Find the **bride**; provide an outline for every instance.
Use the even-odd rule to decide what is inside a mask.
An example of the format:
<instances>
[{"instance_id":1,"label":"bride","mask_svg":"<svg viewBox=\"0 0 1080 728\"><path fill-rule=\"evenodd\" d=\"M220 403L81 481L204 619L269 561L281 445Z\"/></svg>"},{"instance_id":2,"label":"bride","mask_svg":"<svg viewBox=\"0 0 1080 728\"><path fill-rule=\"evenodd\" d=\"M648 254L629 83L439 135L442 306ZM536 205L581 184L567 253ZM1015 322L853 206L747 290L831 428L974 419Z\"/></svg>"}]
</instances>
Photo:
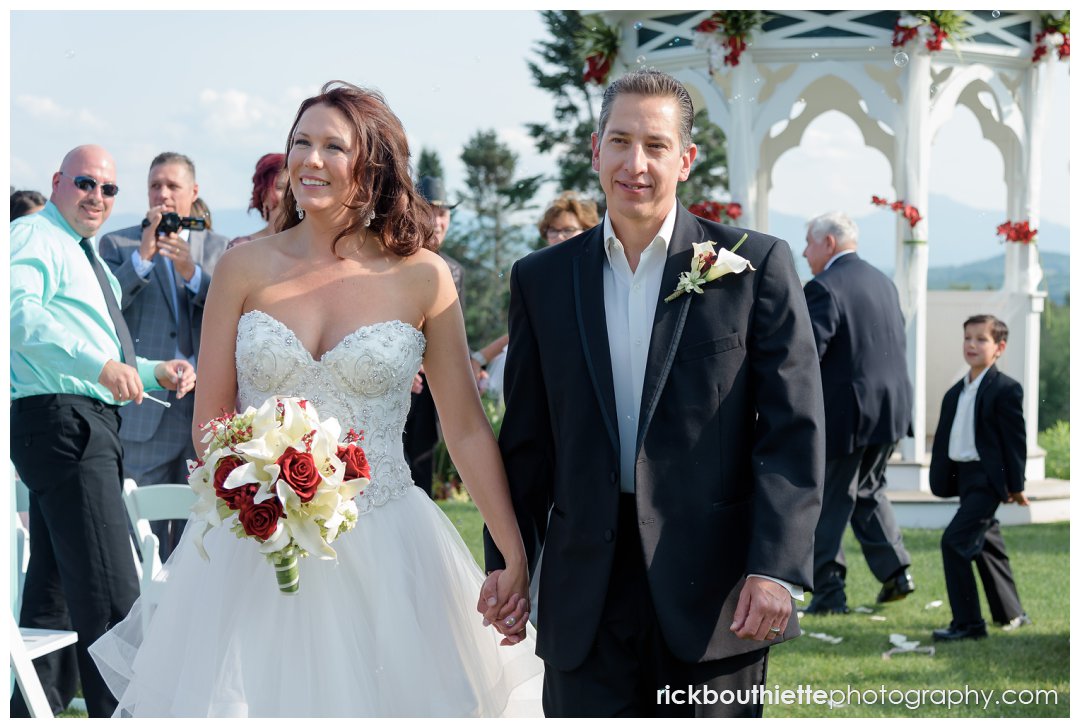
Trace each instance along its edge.
<instances>
[{"instance_id":1,"label":"bride","mask_svg":"<svg viewBox=\"0 0 1080 728\"><path fill-rule=\"evenodd\" d=\"M504 713L510 692L543 669L526 637L528 573L501 461L472 376L461 311L448 267L427 247L433 236L426 205L410 182L405 131L379 94L336 81L302 104L288 136L286 165L290 186L282 204L288 212L281 233L229 251L219 262L206 304L195 409L195 423L281 395L308 398L321 418L336 417L344 429L362 430L373 479L358 500L359 523L335 543L338 561L301 560L299 593L284 596L256 543L213 528L203 539L209 561L201 557L188 533L166 565L166 587L145 635L140 626L141 599L127 617L90 648L119 703L117 716L478 716ZM498 581L499 632L486 628L474 606L484 577L451 523L410 479L401 445L412 380L423 362L450 451L501 553L512 555ZM202 433L196 425L194 436L200 453Z\"/></svg>"}]
</instances>

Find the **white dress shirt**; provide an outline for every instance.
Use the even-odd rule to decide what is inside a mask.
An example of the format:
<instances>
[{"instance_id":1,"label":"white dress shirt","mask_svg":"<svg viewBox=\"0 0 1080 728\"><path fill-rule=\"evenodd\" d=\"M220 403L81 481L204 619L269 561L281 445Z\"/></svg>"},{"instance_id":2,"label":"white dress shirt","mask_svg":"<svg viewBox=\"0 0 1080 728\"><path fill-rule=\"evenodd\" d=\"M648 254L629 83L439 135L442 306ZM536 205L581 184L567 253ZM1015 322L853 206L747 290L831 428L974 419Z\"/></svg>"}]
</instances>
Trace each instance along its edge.
<instances>
[{"instance_id":1,"label":"white dress shirt","mask_svg":"<svg viewBox=\"0 0 1080 728\"><path fill-rule=\"evenodd\" d=\"M978 389L989 368L989 366L972 381L968 381L968 377L964 377L964 384L960 394L955 415L949 436L948 456L952 460L958 462L976 462L980 460L975 443L975 406Z\"/></svg>"},{"instance_id":2,"label":"white dress shirt","mask_svg":"<svg viewBox=\"0 0 1080 728\"><path fill-rule=\"evenodd\" d=\"M637 437L646 364L658 298L670 240L673 233L677 206L673 205L654 239L641 254L636 271L631 271L623 244L616 237L609 217L605 214L604 231L606 262L604 266L604 300L620 442L620 489L625 493L633 493L635 489L635 469Z\"/></svg>"},{"instance_id":3,"label":"white dress shirt","mask_svg":"<svg viewBox=\"0 0 1080 728\"><path fill-rule=\"evenodd\" d=\"M605 312L617 415L620 446L620 490L624 493L635 493L637 438L645 372L658 299L678 205L673 205L653 241L642 251L636 270L631 271L623 244L616 236L609 217L605 214L603 230L606 259L603 273ZM798 600L804 599L803 588L766 575L750 574L781 584Z\"/></svg>"}]
</instances>

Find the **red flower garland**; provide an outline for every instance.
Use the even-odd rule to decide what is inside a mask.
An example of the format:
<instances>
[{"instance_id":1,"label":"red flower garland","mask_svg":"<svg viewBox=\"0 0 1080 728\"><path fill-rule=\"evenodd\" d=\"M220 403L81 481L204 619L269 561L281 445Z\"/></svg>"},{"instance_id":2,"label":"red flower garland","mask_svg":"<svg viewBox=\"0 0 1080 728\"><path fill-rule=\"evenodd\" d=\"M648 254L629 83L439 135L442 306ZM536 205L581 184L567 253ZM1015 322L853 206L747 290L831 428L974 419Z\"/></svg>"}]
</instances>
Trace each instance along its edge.
<instances>
[{"instance_id":1,"label":"red flower garland","mask_svg":"<svg viewBox=\"0 0 1080 728\"><path fill-rule=\"evenodd\" d=\"M751 32L764 23L766 16L762 11L716 11L693 29L703 40L706 47L711 43L716 43L715 39L709 39L713 35L720 35L719 45L725 50L724 64L733 67L739 65L741 54L748 48L748 39ZM700 45L696 37L694 45Z\"/></svg>"},{"instance_id":2,"label":"red flower garland","mask_svg":"<svg viewBox=\"0 0 1080 728\"><path fill-rule=\"evenodd\" d=\"M1041 16L1042 25L1043 29L1034 37L1034 50L1032 60L1033 64L1039 62L1043 57L1048 55L1053 46L1057 45L1058 59L1064 61L1070 59L1070 11L1067 10L1061 18L1057 18L1047 12ZM1048 41L1056 40L1055 35L1059 35L1063 38L1060 44L1053 44Z\"/></svg>"},{"instance_id":3,"label":"red flower garland","mask_svg":"<svg viewBox=\"0 0 1080 728\"><path fill-rule=\"evenodd\" d=\"M694 203L687 210L692 214L716 222L727 224L735 222L742 214L741 204L733 202L725 204L710 200Z\"/></svg>"},{"instance_id":4,"label":"red flower garland","mask_svg":"<svg viewBox=\"0 0 1080 728\"><path fill-rule=\"evenodd\" d=\"M1014 222L1008 220L997 227L997 234L1004 237L1005 241L1026 244L1030 244L1034 242L1039 229L1030 227L1030 223L1026 220Z\"/></svg>"},{"instance_id":5,"label":"red flower garland","mask_svg":"<svg viewBox=\"0 0 1080 728\"><path fill-rule=\"evenodd\" d=\"M926 49L931 52L942 51L944 41L961 38L965 20L962 11L915 11L910 14L903 14L899 16L894 26L891 45L895 48L900 48L916 38L923 27L929 32L924 32Z\"/></svg>"},{"instance_id":6,"label":"red flower garland","mask_svg":"<svg viewBox=\"0 0 1080 728\"><path fill-rule=\"evenodd\" d=\"M906 204L902 199L891 203L885 199L874 195L871 201L875 206L884 206L888 207L894 211L900 212L914 231L915 227L923 218L916 207Z\"/></svg>"}]
</instances>

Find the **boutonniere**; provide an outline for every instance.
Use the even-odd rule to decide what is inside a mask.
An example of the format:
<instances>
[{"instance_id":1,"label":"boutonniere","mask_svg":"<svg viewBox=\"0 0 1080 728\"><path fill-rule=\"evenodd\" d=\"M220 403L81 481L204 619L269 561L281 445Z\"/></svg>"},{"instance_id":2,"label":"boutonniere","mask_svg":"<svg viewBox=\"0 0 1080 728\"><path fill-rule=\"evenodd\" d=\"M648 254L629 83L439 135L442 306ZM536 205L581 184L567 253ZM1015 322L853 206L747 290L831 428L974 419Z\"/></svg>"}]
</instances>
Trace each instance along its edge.
<instances>
[{"instance_id":1,"label":"boutonniere","mask_svg":"<svg viewBox=\"0 0 1080 728\"><path fill-rule=\"evenodd\" d=\"M745 233L731 250L725 249L715 250L716 243L712 241L693 243L693 254L690 271L681 273L675 291L663 300L669 302L688 292L703 293L702 286L730 273L740 273L747 269L755 270L746 258L734 254L747 238L749 234Z\"/></svg>"}]
</instances>

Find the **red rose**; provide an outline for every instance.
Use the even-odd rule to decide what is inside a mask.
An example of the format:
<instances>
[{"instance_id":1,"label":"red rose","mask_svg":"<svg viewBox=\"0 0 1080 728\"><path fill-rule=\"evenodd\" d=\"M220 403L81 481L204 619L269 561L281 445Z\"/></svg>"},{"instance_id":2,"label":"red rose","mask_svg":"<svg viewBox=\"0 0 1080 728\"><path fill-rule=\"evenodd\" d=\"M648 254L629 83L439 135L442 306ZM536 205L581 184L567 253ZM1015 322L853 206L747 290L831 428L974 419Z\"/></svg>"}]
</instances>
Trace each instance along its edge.
<instances>
[{"instance_id":1,"label":"red rose","mask_svg":"<svg viewBox=\"0 0 1080 728\"><path fill-rule=\"evenodd\" d=\"M281 468L280 477L288 483L300 498L301 502L309 502L314 496L321 478L313 457L309 453L297 451L295 448L289 447L276 462Z\"/></svg>"},{"instance_id":2,"label":"red rose","mask_svg":"<svg viewBox=\"0 0 1080 728\"><path fill-rule=\"evenodd\" d=\"M703 33L711 33L716 31L719 27L719 23L711 18L703 21L693 30Z\"/></svg>"},{"instance_id":3,"label":"red rose","mask_svg":"<svg viewBox=\"0 0 1080 728\"><path fill-rule=\"evenodd\" d=\"M742 209L740 203L729 203L726 208L726 213L731 220L734 221L740 217L742 213Z\"/></svg>"},{"instance_id":4,"label":"red rose","mask_svg":"<svg viewBox=\"0 0 1080 728\"><path fill-rule=\"evenodd\" d=\"M283 510L279 500L274 496L260 503L255 503L253 499L242 502L238 515L239 521L247 534L264 541L268 539L274 534L279 518L283 515Z\"/></svg>"},{"instance_id":5,"label":"red rose","mask_svg":"<svg viewBox=\"0 0 1080 728\"><path fill-rule=\"evenodd\" d=\"M251 499L256 489L255 485L244 485L233 488L225 488L224 484L231 472L244 463L240 457L234 456L228 456L218 461L214 475L214 484L215 494L224 501L233 510L238 510L242 501Z\"/></svg>"},{"instance_id":6,"label":"red rose","mask_svg":"<svg viewBox=\"0 0 1080 728\"><path fill-rule=\"evenodd\" d=\"M339 447L336 454L338 458L342 460L345 465L345 479L350 480L360 478L370 478L370 467L363 449L353 443L345 447Z\"/></svg>"}]
</instances>

